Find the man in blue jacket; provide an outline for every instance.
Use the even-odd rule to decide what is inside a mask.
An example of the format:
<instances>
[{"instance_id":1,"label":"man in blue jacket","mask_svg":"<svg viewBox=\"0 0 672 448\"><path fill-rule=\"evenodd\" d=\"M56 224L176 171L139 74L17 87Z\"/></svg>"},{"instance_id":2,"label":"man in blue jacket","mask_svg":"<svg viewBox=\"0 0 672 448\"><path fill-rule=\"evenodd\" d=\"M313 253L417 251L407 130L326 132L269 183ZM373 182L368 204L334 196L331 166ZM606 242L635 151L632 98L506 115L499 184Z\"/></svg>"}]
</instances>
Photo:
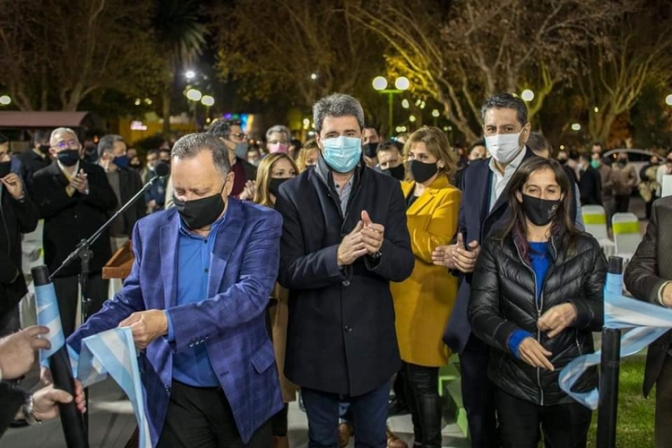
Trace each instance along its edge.
<instances>
[{"instance_id":1,"label":"man in blue jacket","mask_svg":"<svg viewBox=\"0 0 672 448\"><path fill-rule=\"evenodd\" d=\"M147 412L153 445L170 447L271 446L270 417L283 408L273 350L266 327L266 307L277 276L282 219L276 211L228 198L234 181L225 145L217 138L207 134L191 134L179 139L172 151L172 173L175 207L149 216L137 222L132 239L135 262L122 290L68 340L68 344L79 353L82 338L118 326L132 328L136 346L142 353L140 360L146 394Z\"/></svg>"}]
</instances>

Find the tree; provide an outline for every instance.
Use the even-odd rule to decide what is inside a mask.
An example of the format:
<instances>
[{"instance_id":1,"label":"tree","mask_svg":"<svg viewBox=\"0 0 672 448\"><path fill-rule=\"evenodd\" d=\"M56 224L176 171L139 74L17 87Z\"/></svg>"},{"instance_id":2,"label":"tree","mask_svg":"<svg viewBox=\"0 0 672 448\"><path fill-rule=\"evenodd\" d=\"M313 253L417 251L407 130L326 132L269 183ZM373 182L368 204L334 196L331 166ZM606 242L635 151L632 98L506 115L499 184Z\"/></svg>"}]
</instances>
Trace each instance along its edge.
<instances>
[{"instance_id":1,"label":"tree","mask_svg":"<svg viewBox=\"0 0 672 448\"><path fill-rule=\"evenodd\" d=\"M218 33L218 66L221 78L237 80L240 89L239 93L247 97L283 99L287 102L294 98L301 108L305 108L321 97L334 92L351 93L362 99L376 94L371 87L371 80L384 69L380 42L376 42L366 30L356 24L351 17L343 13L344 7L350 0L318 0L307 2L300 0L276 0L272 1L240 0L234 6L224 7L216 11L214 20Z\"/></svg>"},{"instance_id":2,"label":"tree","mask_svg":"<svg viewBox=\"0 0 672 448\"><path fill-rule=\"evenodd\" d=\"M519 92L527 87L535 92L535 100L528 105L531 118L539 111L546 97L558 82L569 79L578 69L573 55L576 50L592 43L598 37L594 34L601 24L610 22L631 7L632 0L606 2L602 0L503 0L496 2L481 0L455 0L448 6L432 0L363 0L357 5L350 5L347 12L349 16L386 41L392 49L385 57L391 70L409 76L414 91L427 93L443 105L444 115L472 142L480 133L480 105L483 99L499 92Z\"/></svg>"},{"instance_id":3,"label":"tree","mask_svg":"<svg viewBox=\"0 0 672 448\"><path fill-rule=\"evenodd\" d=\"M148 31L151 9L143 2L127 0L71 0L67 2L52 0L0 0L0 7L3 13L0 17L0 63L3 67L0 77L8 87L15 102L21 110L43 110L59 108L63 110L74 111L82 101L95 93L109 89L131 91L138 88L136 74L144 69L151 58L151 35ZM133 46L129 48L129 42L133 42Z\"/></svg>"},{"instance_id":4,"label":"tree","mask_svg":"<svg viewBox=\"0 0 672 448\"><path fill-rule=\"evenodd\" d=\"M627 14L611 25L604 27L602 35L606 36L599 46L587 48L579 53L586 68L586 72L576 78L576 85L584 101L584 109L588 117L588 132L595 141L606 141L616 117L627 112L635 105L643 90L648 85L664 85L672 81L672 30L669 25L672 15L672 7L669 2L659 1L648 1L635 13Z\"/></svg>"},{"instance_id":5,"label":"tree","mask_svg":"<svg viewBox=\"0 0 672 448\"><path fill-rule=\"evenodd\" d=\"M162 72L162 100L163 134L167 137L170 131L171 99L175 90L176 73L187 64L191 63L196 56L200 55L205 44L206 29L198 14L198 3L193 0L156 0L156 13L154 19L154 27L156 35L155 50L164 57L164 68Z\"/></svg>"}]
</instances>

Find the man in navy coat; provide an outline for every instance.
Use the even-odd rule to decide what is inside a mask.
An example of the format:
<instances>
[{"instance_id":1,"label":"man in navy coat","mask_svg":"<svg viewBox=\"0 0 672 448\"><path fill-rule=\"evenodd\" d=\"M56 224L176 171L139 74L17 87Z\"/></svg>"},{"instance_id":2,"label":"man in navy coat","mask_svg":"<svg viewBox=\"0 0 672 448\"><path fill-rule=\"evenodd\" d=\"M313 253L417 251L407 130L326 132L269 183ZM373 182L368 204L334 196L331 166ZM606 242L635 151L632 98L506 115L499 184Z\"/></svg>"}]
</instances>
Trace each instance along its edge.
<instances>
[{"instance_id":1,"label":"man in navy coat","mask_svg":"<svg viewBox=\"0 0 672 448\"><path fill-rule=\"evenodd\" d=\"M137 348L141 351L140 361L146 393L147 413L153 445L171 447L271 446L270 418L283 407L272 345L266 327L266 308L277 277L282 219L276 211L228 198L234 182L225 145L217 138L207 134L191 134L179 139L172 151L172 173L175 207L146 217L136 224L132 238L135 262L122 290L68 340L68 344L79 353L82 338L118 326L131 328Z\"/></svg>"}]
</instances>

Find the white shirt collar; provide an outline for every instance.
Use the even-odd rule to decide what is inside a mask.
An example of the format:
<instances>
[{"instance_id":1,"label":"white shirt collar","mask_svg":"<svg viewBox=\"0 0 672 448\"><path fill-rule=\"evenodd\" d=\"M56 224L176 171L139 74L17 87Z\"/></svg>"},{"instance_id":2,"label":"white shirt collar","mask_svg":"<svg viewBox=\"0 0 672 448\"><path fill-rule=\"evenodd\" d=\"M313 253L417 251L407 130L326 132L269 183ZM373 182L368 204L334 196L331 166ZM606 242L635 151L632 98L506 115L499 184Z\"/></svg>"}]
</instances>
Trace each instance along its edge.
<instances>
[{"instance_id":1,"label":"white shirt collar","mask_svg":"<svg viewBox=\"0 0 672 448\"><path fill-rule=\"evenodd\" d=\"M515 171L522 162L525 156L527 148L523 145L522 149L516 157L509 163L505 169L504 176ZM490 156L489 166L490 170L498 176L502 176L502 175L495 165L495 159Z\"/></svg>"}]
</instances>

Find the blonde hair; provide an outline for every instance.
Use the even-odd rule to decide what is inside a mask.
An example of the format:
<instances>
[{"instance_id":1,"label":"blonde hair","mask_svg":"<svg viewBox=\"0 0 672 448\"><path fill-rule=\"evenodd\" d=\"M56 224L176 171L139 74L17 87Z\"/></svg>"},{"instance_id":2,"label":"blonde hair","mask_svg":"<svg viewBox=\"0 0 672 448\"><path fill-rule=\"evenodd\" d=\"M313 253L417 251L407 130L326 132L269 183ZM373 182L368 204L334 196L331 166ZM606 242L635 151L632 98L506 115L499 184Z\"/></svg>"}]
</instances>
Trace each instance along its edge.
<instances>
[{"instance_id":1,"label":"blonde hair","mask_svg":"<svg viewBox=\"0 0 672 448\"><path fill-rule=\"evenodd\" d=\"M317 143L314 139L311 139L306 142L301 149L297 157L296 164L298 168L297 174L305 171L306 167L306 163L310 153L317 150L319 154L319 147Z\"/></svg>"},{"instance_id":2,"label":"blonde hair","mask_svg":"<svg viewBox=\"0 0 672 448\"><path fill-rule=\"evenodd\" d=\"M297 174L299 173L297 165L289 155L282 153L273 153L263 158L260 163L257 170L256 189L253 202L257 204L272 208L274 207L274 201L269 189L272 176L272 171L274 166L279 160L284 159L288 161L294 169Z\"/></svg>"},{"instance_id":3,"label":"blonde hair","mask_svg":"<svg viewBox=\"0 0 672 448\"><path fill-rule=\"evenodd\" d=\"M439 160L444 162L444 166L438 170L452 182L456 171L457 161L457 156L451 146L445 133L436 127L424 126L411 134L406 141L404 145L404 155L406 160L408 160L408 155L412 147L416 144L421 142L424 143L428 153L435 157Z\"/></svg>"}]
</instances>

